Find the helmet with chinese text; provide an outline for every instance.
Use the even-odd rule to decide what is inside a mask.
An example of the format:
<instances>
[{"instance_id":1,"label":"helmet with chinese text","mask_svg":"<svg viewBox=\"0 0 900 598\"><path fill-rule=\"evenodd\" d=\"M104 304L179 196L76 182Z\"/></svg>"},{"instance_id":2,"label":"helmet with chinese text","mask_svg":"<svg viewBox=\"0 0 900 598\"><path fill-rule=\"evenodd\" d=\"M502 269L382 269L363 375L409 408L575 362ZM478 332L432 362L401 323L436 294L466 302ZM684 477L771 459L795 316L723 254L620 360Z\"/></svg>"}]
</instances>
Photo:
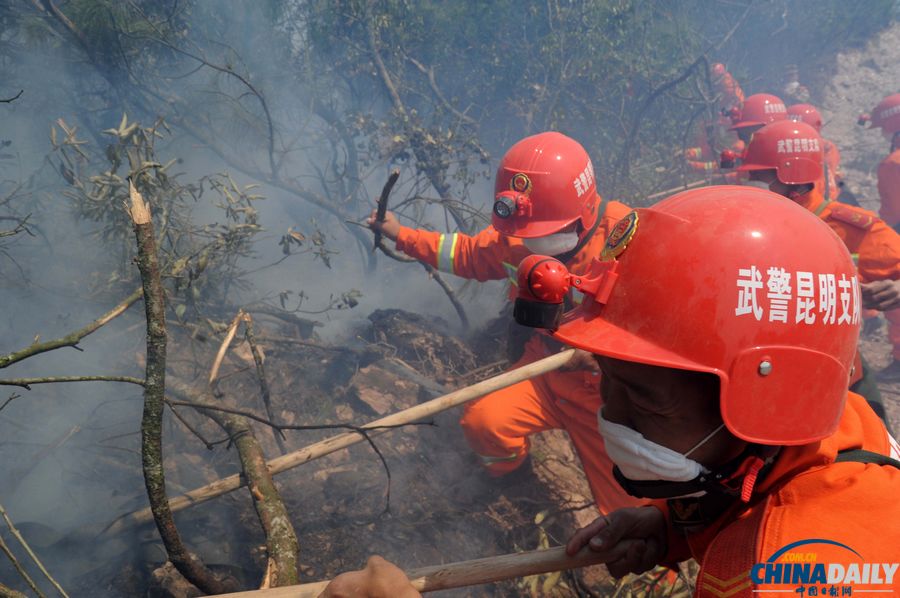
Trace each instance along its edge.
<instances>
[{"instance_id":1,"label":"helmet with chinese text","mask_svg":"<svg viewBox=\"0 0 900 598\"><path fill-rule=\"evenodd\" d=\"M606 243L602 260L594 261L588 274L569 277L568 284L585 292L583 304L554 323L554 338L569 345L612 358L652 365L714 374L720 380L720 413L731 434L750 442L772 445L806 444L825 438L835 431L842 412L859 333L861 302L854 263L846 247L825 223L798 205L764 189L732 186L715 186L679 193L649 208L636 210L617 224ZM556 296L544 288L559 275L523 283L532 290L529 300L552 302ZM534 255L521 265L537 272L548 267Z\"/></svg>"},{"instance_id":2,"label":"helmet with chinese text","mask_svg":"<svg viewBox=\"0 0 900 598\"><path fill-rule=\"evenodd\" d=\"M889 96L883 99L873 110L871 116L871 127L880 127L887 136L891 136L896 133L900 132L900 93Z\"/></svg>"},{"instance_id":3,"label":"helmet with chinese text","mask_svg":"<svg viewBox=\"0 0 900 598\"><path fill-rule=\"evenodd\" d=\"M789 185L798 185L817 182L823 177L824 145L817 131L806 123L787 120L767 125L756 132L748 146L741 165L737 171L775 170L779 181Z\"/></svg>"},{"instance_id":4,"label":"helmet with chinese text","mask_svg":"<svg viewBox=\"0 0 900 598\"><path fill-rule=\"evenodd\" d=\"M787 108L788 119L798 122L803 122L813 127L817 132L821 132L822 124L822 119L821 115L816 107L810 104L795 104Z\"/></svg>"},{"instance_id":5,"label":"helmet with chinese text","mask_svg":"<svg viewBox=\"0 0 900 598\"><path fill-rule=\"evenodd\" d=\"M777 96L770 94L753 94L745 100L739 111L735 111L731 130L760 126L787 119L787 111L783 101Z\"/></svg>"},{"instance_id":6,"label":"helmet with chinese text","mask_svg":"<svg viewBox=\"0 0 900 598\"><path fill-rule=\"evenodd\" d=\"M579 221L585 230L590 229L596 220L599 201L593 166L587 152L577 141L558 132L545 132L522 139L511 147L502 159L495 178L495 199L491 223L499 232L511 236L526 238L542 237L556 233Z\"/></svg>"}]
</instances>

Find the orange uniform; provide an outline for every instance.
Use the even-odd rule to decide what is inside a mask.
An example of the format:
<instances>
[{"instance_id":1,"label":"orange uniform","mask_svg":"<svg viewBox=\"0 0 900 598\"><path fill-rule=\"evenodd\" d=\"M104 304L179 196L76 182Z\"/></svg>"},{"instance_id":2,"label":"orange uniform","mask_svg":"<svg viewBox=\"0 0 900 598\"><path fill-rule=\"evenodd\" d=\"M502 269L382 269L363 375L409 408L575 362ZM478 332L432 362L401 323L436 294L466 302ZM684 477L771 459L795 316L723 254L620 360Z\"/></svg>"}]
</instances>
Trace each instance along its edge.
<instances>
[{"instance_id":1,"label":"orange uniform","mask_svg":"<svg viewBox=\"0 0 900 598\"><path fill-rule=\"evenodd\" d=\"M636 505L638 501L625 493L612 477L612 465L606 454L597 427L596 413L600 407L599 378L595 370L562 371L558 370L503 389L466 405L461 425L468 441L491 474L499 476L516 469L528 455L530 434L550 429L563 429L567 431L579 456L599 509L605 513L620 507ZM401 227L396 243L398 249L445 272L481 281L509 278L515 285L517 265L532 252L517 238L502 235L490 226L472 237L459 233L447 234ZM592 259L598 256L613 225L632 210L623 203L603 201L599 209L600 220L591 238L566 265L575 273L586 272ZM516 366L540 359L555 350L542 335L535 335L526 344L525 353Z\"/></svg>"},{"instance_id":2,"label":"orange uniform","mask_svg":"<svg viewBox=\"0 0 900 598\"><path fill-rule=\"evenodd\" d=\"M841 592L843 587L882 591L878 595L894 595L900 588L900 513L900 469L889 465L855 462L834 462L840 451L860 449L899 459L897 443L891 439L883 425L859 395L850 393L837 431L831 436L812 444L782 447L769 472L760 477L747 504L741 502L729 508L701 532L681 533L670 525L667 562L679 562L693 557L702 565L694 595L704 597L742 597L759 596L753 589L778 590L795 594L797 586L810 586L801 582L769 585L754 583L753 575L764 576L764 569L753 565L764 563L778 551L791 543L814 539L819 541L800 545L772 562L804 564L842 563L846 574L852 562L871 579L872 566L861 563L879 563L879 578L884 581L892 571L892 583L879 584L837 583L837 594L830 593L833 582L823 592L820 582L815 592L822 596L856 595ZM670 524L684 504L677 500L655 503L663 510ZM860 556L838 546L835 542L850 548Z\"/></svg>"},{"instance_id":3,"label":"orange uniform","mask_svg":"<svg viewBox=\"0 0 900 598\"><path fill-rule=\"evenodd\" d=\"M878 187L881 203L879 213L882 219L891 227L897 227L900 223L900 149L896 149L880 163L877 171L878 179Z\"/></svg>"},{"instance_id":4,"label":"orange uniform","mask_svg":"<svg viewBox=\"0 0 900 598\"><path fill-rule=\"evenodd\" d=\"M875 214L867 210L833 201L826 202L818 188L797 199L798 203L819 216L837 233L857 260L858 271L862 282L870 282L878 280L900 280L900 236ZM900 360L900 308L885 312L889 325L888 332L893 347L893 357Z\"/></svg>"}]
</instances>

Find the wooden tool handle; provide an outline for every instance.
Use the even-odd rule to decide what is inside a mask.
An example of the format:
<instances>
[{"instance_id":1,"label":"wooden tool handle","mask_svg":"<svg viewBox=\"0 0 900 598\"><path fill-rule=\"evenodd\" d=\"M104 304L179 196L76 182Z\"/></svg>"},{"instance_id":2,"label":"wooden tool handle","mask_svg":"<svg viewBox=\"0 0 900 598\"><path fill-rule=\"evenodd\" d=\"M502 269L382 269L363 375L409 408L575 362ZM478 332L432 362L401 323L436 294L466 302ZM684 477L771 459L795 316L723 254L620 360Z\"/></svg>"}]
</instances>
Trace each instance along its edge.
<instances>
[{"instance_id":1,"label":"wooden tool handle","mask_svg":"<svg viewBox=\"0 0 900 598\"><path fill-rule=\"evenodd\" d=\"M586 548L573 557L567 556L563 546L546 549L508 554L415 569L407 573L412 585L421 592L425 592L490 583L518 577L578 568L603 562L604 555L592 552ZM322 581L292 586L220 595L229 598L317 598L330 581Z\"/></svg>"}]
</instances>

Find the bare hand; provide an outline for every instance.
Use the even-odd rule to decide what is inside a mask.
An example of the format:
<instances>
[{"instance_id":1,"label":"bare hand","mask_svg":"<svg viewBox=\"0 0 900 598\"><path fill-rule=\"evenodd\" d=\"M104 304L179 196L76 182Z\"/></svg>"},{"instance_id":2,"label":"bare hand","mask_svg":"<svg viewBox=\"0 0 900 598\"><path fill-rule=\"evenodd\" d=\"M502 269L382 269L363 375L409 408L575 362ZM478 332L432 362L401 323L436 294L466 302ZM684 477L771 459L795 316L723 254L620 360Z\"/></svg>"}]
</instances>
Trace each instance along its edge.
<instances>
[{"instance_id":1,"label":"bare hand","mask_svg":"<svg viewBox=\"0 0 900 598\"><path fill-rule=\"evenodd\" d=\"M395 565L377 555L369 558L365 569L340 574L331 581L319 598L421 598L421 594L412 586L405 573Z\"/></svg>"},{"instance_id":2,"label":"bare hand","mask_svg":"<svg viewBox=\"0 0 900 598\"><path fill-rule=\"evenodd\" d=\"M366 223L372 231L380 230L384 236L392 241L396 241L400 231L401 226L399 221L394 213L390 211L386 211L384 222L377 221L377 210L373 210Z\"/></svg>"},{"instance_id":3,"label":"bare hand","mask_svg":"<svg viewBox=\"0 0 900 598\"><path fill-rule=\"evenodd\" d=\"M660 563L665 556L667 548L665 519L661 511L655 507L647 506L618 509L608 515L595 519L592 523L576 532L567 544L566 551L570 556L574 555L586 545L595 553L605 553L608 558L605 562L610 574L618 578L630 573L638 574L653 568Z\"/></svg>"},{"instance_id":4,"label":"bare hand","mask_svg":"<svg viewBox=\"0 0 900 598\"><path fill-rule=\"evenodd\" d=\"M593 353L580 349L576 349L571 359L559 368L562 371L569 371L580 370L595 371L599 372L600 370L599 366L595 358Z\"/></svg>"},{"instance_id":5,"label":"bare hand","mask_svg":"<svg viewBox=\"0 0 900 598\"><path fill-rule=\"evenodd\" d=\"M884 280L869 282L860 284L863 301L863 306L867 309L875 309L881 311L887 311L895 308L900 307L900 281Z\"/></svg>"}]
</instances>

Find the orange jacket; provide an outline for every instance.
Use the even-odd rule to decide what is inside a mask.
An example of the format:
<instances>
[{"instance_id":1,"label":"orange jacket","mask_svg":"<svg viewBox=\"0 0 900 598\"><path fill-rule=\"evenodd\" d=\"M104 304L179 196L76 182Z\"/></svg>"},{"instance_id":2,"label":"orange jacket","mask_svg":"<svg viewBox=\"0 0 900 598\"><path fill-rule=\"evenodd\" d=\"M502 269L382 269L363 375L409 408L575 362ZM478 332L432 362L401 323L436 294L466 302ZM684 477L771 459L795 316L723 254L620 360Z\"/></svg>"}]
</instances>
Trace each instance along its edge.
<instances>
[{"instance_id":1,"label":"orange jacket","mask_svg":"<svg viewBox=\"0 0 900 598\"><path fill-rule=\"evenodd\" d=\"M821 193L817 188L796 200L800 204L820 217L837 233L857 260L858 269L862 282L871 282L877 280L900 280L900 236L875 214L867 210L833 201L826 203Z\"/></svg>"},{"instance_id":2,"label":"orange jacket","mask_svg":"<svg viewBox=\"0 0 900 598\"><path fill-rule=\"evenodd\" d=\"M770 471L757 482L749 505L737 504L701 532L684 536L671 531L669 539L667 562L679 562L693 556L702 565L695 596L759 596L751 591L755 587L774 588L770 586L753 584L749 574L754 564L764 562L789 543L812 539L822 539L845 544L862 556L860 560L843 548L823 543L807 544L794 550L794 561L816 563L900 563L900 468L854 462L834 463L838 452L860 448L897 459L900 455L895 440L893 445L881 421L858 394L848 393L848 401L837 431L831 436L817 443L782 448ZM900 589L900 571L898 567L888 588ZM800 583L779 586L792 592ZM885 586L857 586L853 589L874 588L884 590ZM789 556L775 560L782 563L790 560ZM665 505L658 505L669 518Z\"/></svg>"},{"instance_id":3,"label":"orange jacket","mask_svg":"<svg viewBox=\"0 0 900 598\"><path fill-rule=\"evenodd\" d=\"M877 171L878 181L878 187L881 203L879 214L888 226L894 227L900 224L900 149L896 149L880 163Z\"/></svg>"},{"instance_id":4,"label":"orange jacket","mask_svg":"<svg viewBox=\"0 0 900 598\"><path fill-rule=\"evenodd\" d=\"M500 234L491 225L473 236L457 233L444 233L401 227L396 243L399 250L442 271L465 278L483 281L507 278L516 285L516 270L520 261L532 253L519 239ZM600 205L601 219L590 240L566 265L575 274L585 273L593 258L598 257L608 234L615 223L630 212L631 208L619 202L602 200Z\"/></svg>"}]
</instances>

